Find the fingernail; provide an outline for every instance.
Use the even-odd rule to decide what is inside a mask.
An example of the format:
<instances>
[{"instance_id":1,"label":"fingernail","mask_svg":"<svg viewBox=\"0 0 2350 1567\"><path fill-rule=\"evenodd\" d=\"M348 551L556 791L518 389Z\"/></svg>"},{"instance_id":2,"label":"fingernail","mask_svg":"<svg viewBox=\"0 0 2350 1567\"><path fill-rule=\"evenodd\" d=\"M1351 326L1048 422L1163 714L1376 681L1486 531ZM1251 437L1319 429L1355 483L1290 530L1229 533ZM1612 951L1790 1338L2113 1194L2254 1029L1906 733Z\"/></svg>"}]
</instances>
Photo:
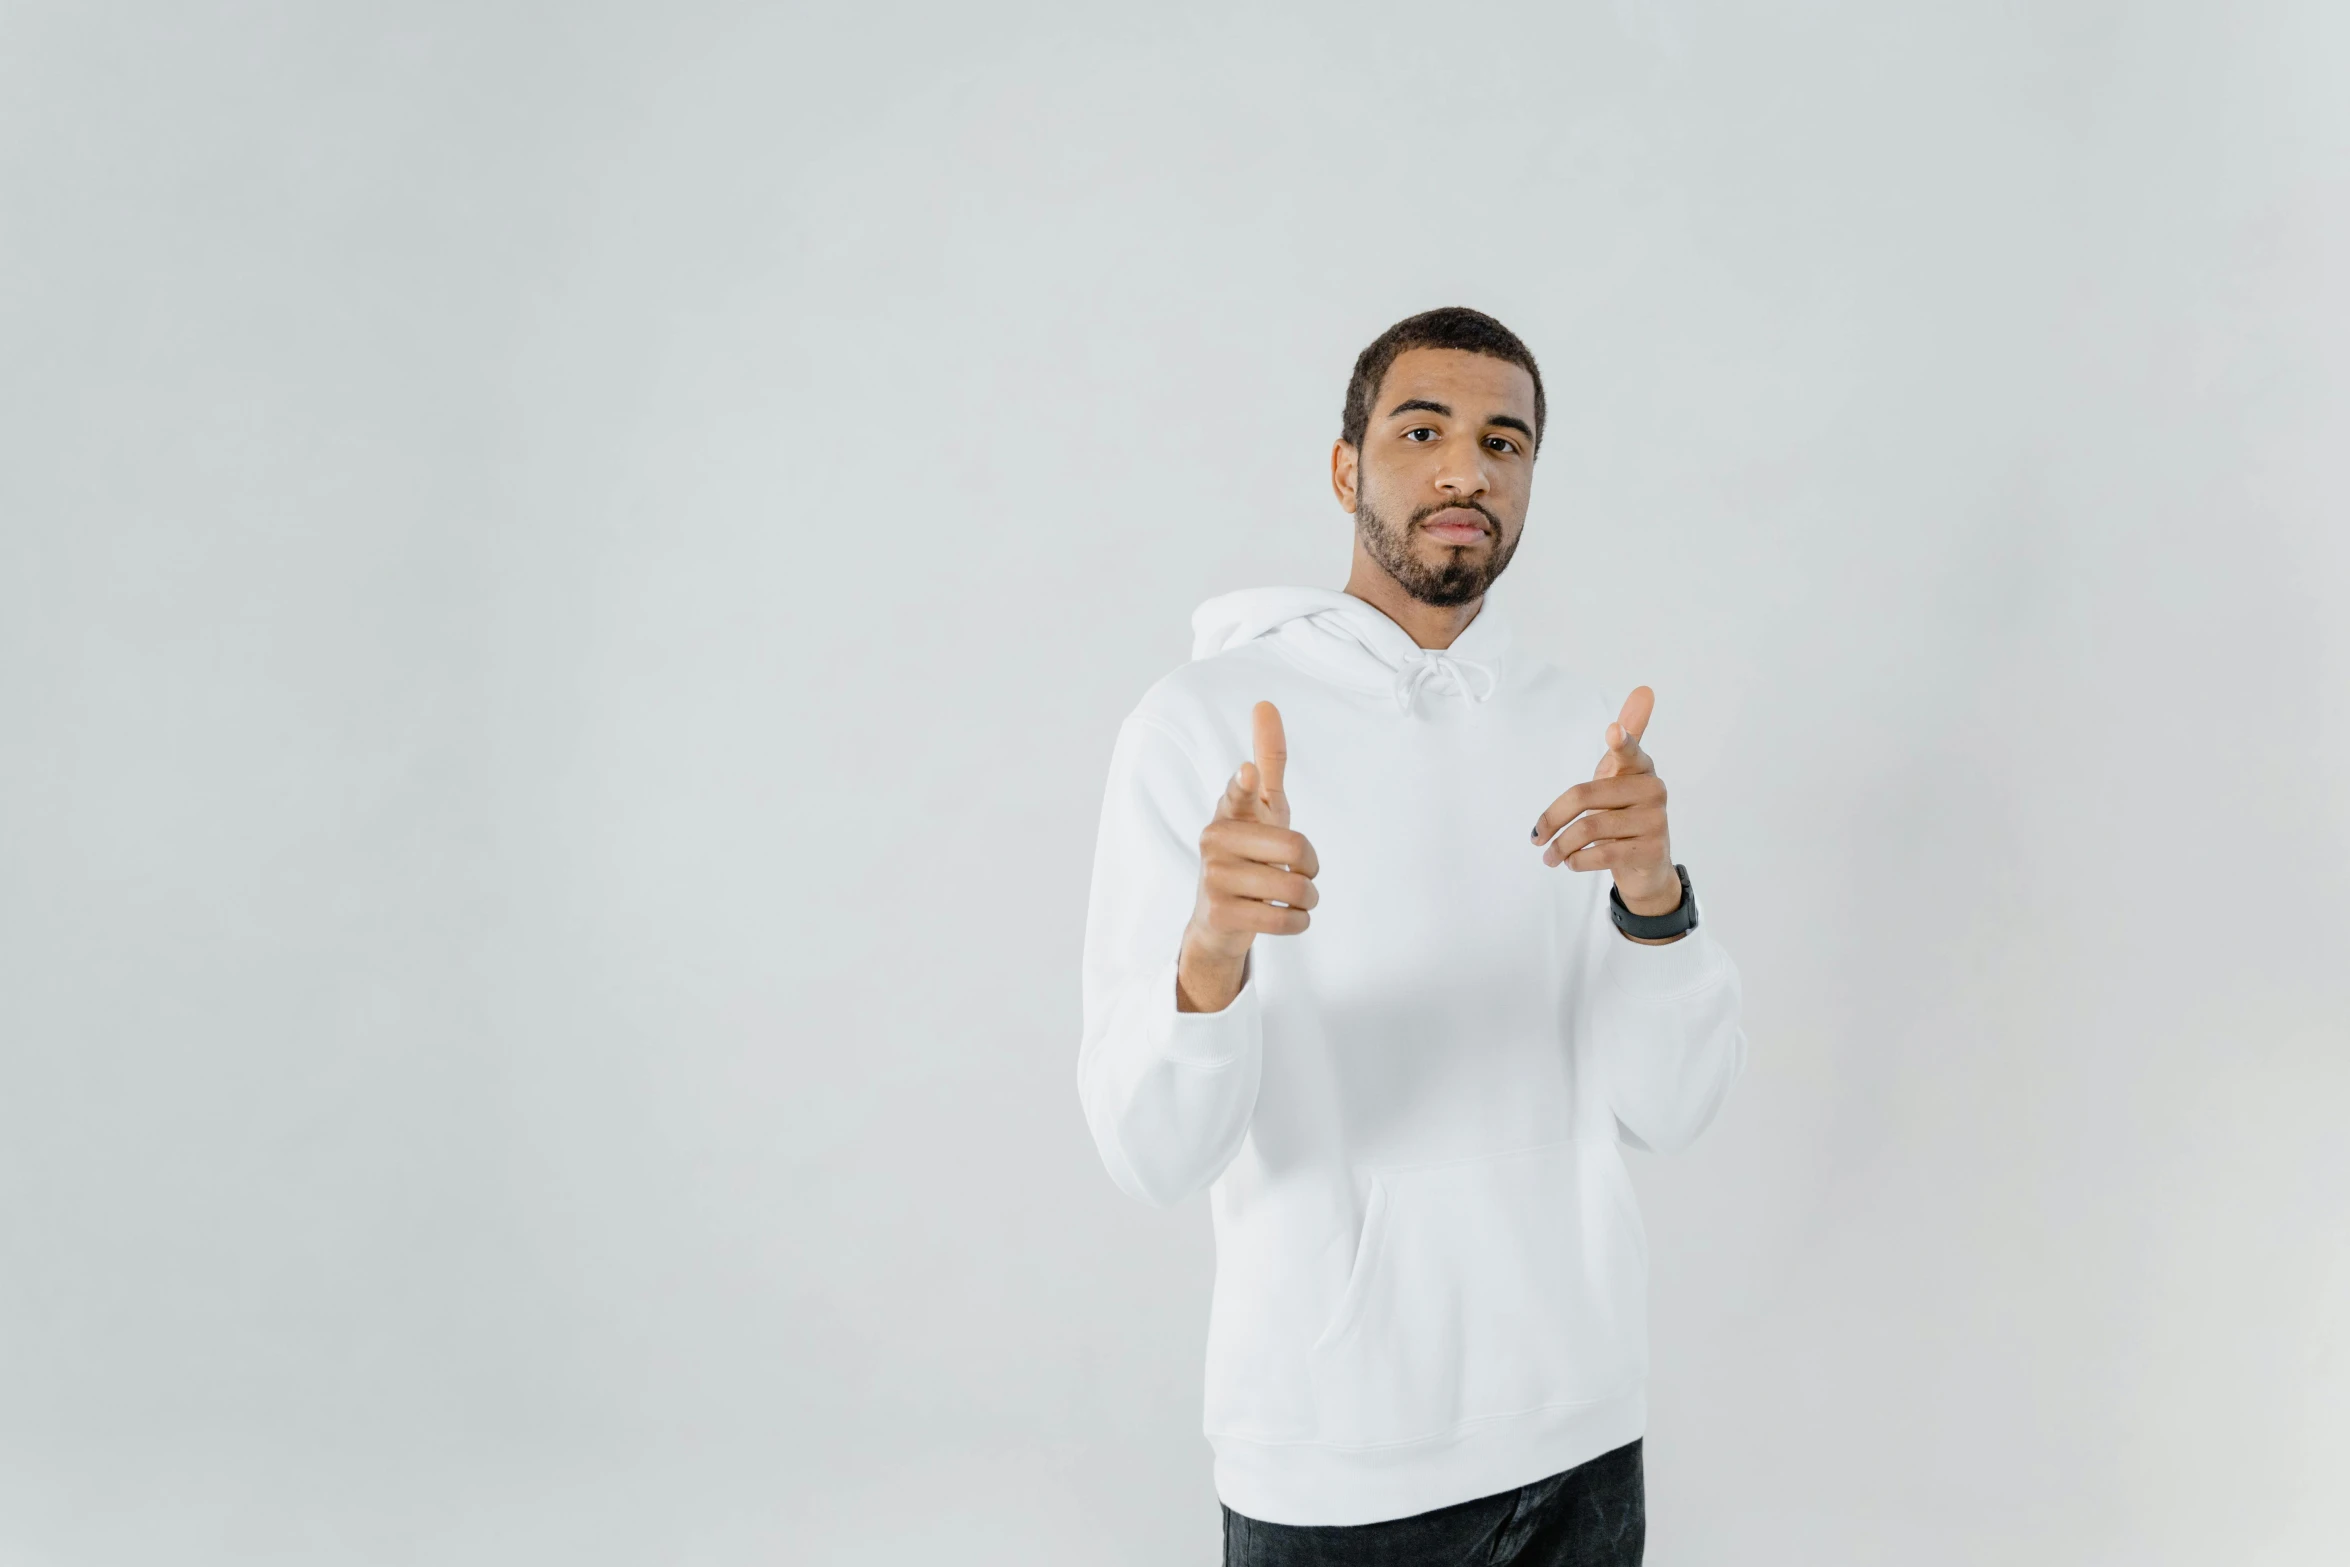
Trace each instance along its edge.
<instances>
[{"instance_id":1,"label":"fingernail","mask_svg":"<svg viewBox=\"0 0 2350 1567\"><path fill-rule=\"evenodd\" d=\"M1530 830L1530 842L1539 843L1541 839L1539 820Z\"/></svg>"}]
</instances>

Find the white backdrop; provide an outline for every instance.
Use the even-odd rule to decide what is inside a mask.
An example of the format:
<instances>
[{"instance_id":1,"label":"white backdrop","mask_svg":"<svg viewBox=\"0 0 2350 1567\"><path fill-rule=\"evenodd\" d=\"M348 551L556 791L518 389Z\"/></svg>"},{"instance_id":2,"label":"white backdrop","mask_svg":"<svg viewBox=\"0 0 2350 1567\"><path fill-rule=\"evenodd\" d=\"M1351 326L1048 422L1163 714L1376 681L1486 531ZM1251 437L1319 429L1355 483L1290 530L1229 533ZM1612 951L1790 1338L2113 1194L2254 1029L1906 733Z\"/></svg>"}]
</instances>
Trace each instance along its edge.
<instances>
[{"instance_id":1,"label":"white backdrop","mask_svg":"<svg viewBox=\"0 0 2350 1567\"><path fill-rule=\"evenodd\" d=\"M12 1563L1207 1563L1218 1529L1198 1402L1212 1251L1204 1201L1153 1212L1111 1187L1076 1105L1077 957L1095 811L1116 720L1184 652L1190 607L1233 586L1342 581L1348 536L1325 475L1351 355L1395 317L1444 302L1496 312L1543 358L1552 411L1526 542L1503 588L1526 632L1615 686L1651 682L1677 843L1745 976L1752 1065L1713 1132L1678 1160L1635 1159L1654 1251L1653 1563L2321 1563L2350 1554L2350 441L2350 11L2338 5L1598 2L1471 8L172 3L0 6L0 1560Z\"/></svg>"}]
</instances>

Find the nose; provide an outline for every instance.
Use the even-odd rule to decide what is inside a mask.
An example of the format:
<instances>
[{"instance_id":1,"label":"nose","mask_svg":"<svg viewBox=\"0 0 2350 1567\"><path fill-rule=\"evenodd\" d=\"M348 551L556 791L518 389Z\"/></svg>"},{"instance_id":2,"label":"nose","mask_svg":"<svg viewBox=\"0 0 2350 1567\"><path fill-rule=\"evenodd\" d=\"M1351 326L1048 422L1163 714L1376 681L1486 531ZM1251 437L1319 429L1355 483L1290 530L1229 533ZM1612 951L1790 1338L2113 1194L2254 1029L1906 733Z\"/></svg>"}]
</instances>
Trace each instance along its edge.
<instances>
[{"instance_id":1,"label":"nose","mask_svg":"<svg viewBox=\"0 0 2350 1567\"><path fill-rule=\"evenodd\" d=\"M1489 485L1480 449L1474 454L1464 451L1456 445L1446 453L1444 460L1434 478L1435 487L1452 500L1464 501L1485 493Z\"/></svg>"}]
</instances>

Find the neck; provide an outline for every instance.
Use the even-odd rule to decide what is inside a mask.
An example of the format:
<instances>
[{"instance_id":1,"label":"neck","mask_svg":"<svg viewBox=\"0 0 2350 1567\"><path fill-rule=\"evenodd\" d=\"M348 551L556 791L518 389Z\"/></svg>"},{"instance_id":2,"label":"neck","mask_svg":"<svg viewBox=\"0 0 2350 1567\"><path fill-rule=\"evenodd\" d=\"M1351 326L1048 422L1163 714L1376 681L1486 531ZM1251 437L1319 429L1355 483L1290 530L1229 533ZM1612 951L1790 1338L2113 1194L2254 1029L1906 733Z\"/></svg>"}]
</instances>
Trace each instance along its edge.
<instances>
[{"instance_id":1,"label":"neck","mask_svg":"<svg viewBox=\"0 0 2350 1567\"><path fill-rule=\"evenodd\" d=\"M1358 538L1354 548L1349 578L1343 590L1381 611L1402 628L1422 649L1446 649L1474 620L1482 606L1482 597L1459 605L1432 605L1412 597L1368 552Z\"/></svg>"}]
</instances>

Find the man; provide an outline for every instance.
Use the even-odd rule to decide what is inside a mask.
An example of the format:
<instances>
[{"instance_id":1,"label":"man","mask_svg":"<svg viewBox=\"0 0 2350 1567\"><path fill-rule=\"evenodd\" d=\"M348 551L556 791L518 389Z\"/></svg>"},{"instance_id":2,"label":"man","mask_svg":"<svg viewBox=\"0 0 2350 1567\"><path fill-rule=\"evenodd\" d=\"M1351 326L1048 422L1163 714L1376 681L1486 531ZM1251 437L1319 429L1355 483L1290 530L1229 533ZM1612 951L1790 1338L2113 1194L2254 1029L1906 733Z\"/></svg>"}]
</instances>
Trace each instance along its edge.
<instances>
[{"instance_id":1,"label":"man","mask_svg":"<svg viewBox=\"0 0 2350 1567\"><path fill-rule=\"evenodd\" d=\"M1640 742L1654 702L1646 686L1621 704L1520 650L1487 596L1520 540L1546 411L1537 363L1518 337L1481 312L1444 308L1398 322L1358 357L1332 457L1332 485L1356 532L1347 590L1257 589L1213 599L1195 613L1193 661L1150 689L1118 733L1100 827L1085 938L1080 1098L1102 1158L1121 1189L1159 1206L1208 1190L1217 1246L1204 1408L1230 1563L1638 1563L1644 1544L1645 1238L1618 1142L1670 1153L1709 1123L1745 1061L1738 977L1670 855L1665 789Z\"/></svg>"}]
</instances>

